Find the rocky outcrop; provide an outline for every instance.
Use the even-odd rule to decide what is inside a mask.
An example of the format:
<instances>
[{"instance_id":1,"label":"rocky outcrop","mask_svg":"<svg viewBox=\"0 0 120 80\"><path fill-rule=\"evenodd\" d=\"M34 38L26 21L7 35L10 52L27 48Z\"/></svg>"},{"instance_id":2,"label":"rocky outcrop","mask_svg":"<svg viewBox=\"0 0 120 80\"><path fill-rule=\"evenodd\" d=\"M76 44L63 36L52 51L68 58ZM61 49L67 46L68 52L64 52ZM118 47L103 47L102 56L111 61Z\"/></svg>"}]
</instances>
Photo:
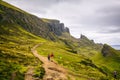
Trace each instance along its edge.
<instances>
[{"instance_id":1,"label":"rocky outcrop","mask_svg":"<svg viewBox=\"0 0 120 80\"><path fill-rule=\"evenodd\" d=\"M89 47L96 50L100 50L101 52L101 50L103 46L103 45L99 43L95 43L94 40L91 40L86 37L86 36L81 34L80 38L78 40L79 46L82 47Z\"/></svg>"},{"instance_id":2,"label":"rocky outcrop","mask_svg":"<svg viewBox=\"0 0 120 80\"><path fill-rule=\"evenodd\" d=\"M80 39L79 37L79 42L80 46L94 46L95 45L94 41L90 40L84 35L81 34Z\"/></svg>"},{"instance_id":3,"label":"rocky outcrop","mask_svg":"<svg viewBox=\"0 0 120 80\"><path fill-rule=\"evenodd\" d=\"M50 31L54 32L55 34L59 36L62 35L63 32L65 32L69 33L69 28L65 27L64 24L65 23L60 23L60 21L58 20L50 20L50 18L47 22L47 23L49 26L50 27Z\"/></svg>"},{"instance_id":4,"label":"rocky outcrop","mask_svg":"<svg viewBox=\"0 0 120 80\"><path fill-rule=\"evenodd\" d=\"M116 55L117 51L117 50L114 49L110 46L106 44L104 44L102 49L101 52L104 57L111 56L112 56Z\"/></svg>"}]
</instances>

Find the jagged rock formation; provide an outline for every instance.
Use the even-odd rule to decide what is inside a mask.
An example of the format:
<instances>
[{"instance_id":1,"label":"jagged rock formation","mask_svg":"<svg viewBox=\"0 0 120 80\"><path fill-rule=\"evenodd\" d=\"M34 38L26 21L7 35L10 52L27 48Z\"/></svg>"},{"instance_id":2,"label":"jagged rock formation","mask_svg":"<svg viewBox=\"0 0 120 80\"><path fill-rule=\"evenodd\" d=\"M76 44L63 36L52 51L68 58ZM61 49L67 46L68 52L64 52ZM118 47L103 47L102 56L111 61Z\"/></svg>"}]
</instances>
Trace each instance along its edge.
<instances>
[{"instance_id":1,"label":"jagged rock formation","mask_svg":"<svg viewBox=\"0 0 120 80\"><path fill-rule=\"evenodd\" d=\"M0 11L1 9L0 14L0 23L4 23L17 24L24 28L26 30L36 35L41 36L41 37L45 38L49 39L48 38L52 40L54 39L56 35L59 36L64 32L68 32L69 34L69 29L64 27L64 24L59 22L58 20L49 20L49 23L44 21L44 20L41 19L43 18L39 18L33 15L29 14L28 13L21 10L17 9L16 10L9 7L3 6L5 5L0 4Z\"/></svg>"},{"instance_id":2,"label":"jagged rock formation","mask_svg":"<svg viewBox=\"0 0 120 80\"><path fill-rule=\"evenodd\" d=\"M81 34L79 41L83 43L84 45L87 44L88 45L89 44L90 45L95 44L93 40L89 40L86 36Z\"/></svg>"},{"instance_id":3,"label":"jagged rock formation","mask_svg":"<svg viewBox=\"0 0 120 80\"><path fill-rule=\"evenodd\" d=\"M104 44L102 49L101 52L104 57L111 56L112 56L116 55L117 51L110 46L106 44Z\"/></svg>"},{"instance_id":4,"label":"jagged rock formation","mask_svg":"<svg viewBox=\"0 0 120 80\"><path fill-rule=\"evenodd\" d=\"M80 38L78 40L80 41L78 42L80 47L90 47L97 50L101 50L103 45L101 44L95 43L94 40L91 40L86 37L86 36L81 34Z\"/></svg>"},{"instance_id":5,"label":"jagged rock formation","mask_svg":"<svg viewBox=\"0 0 120 80\"><path fill-rule=\"evenodd\" d=\"M64 26L64 23L60 23L60 21L58 20L49 20L49 22L47 22L50 27L50 31L54 32L55 34L59 36L62 35L63 32L65 32L69 33L69 29L68 28Z\"/></svg>"}]
</instances>

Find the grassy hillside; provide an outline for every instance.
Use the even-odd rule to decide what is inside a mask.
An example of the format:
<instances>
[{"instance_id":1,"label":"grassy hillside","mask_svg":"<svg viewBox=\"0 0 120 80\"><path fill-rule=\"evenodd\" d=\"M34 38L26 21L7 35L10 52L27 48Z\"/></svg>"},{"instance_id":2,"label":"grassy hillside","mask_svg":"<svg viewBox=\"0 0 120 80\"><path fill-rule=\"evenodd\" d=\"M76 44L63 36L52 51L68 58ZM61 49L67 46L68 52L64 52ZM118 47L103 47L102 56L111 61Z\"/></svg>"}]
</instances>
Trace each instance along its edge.
<instances>
[{"instance_id":1,"label":"grassy hillside","mask_svg":"<svg viewBox=\"0 0 120 80\"><path fill-rule=\"evenodd\" d=\"M41 65L41 62L36 59L32 54L30 48L31 50L31 47L38 43L42 42L46 41L45 40L38 37L26 31L20 26L16 24L1 23L0 26L0 80L9 80L11 79L13 74L16 74L15 79L16 80L24 80L25 73L27 72L28 68L30 68L32 66L35 68L33 69L37 69L37 67Z\"/></svg>"},{"instance_id":2,"label":"grassy hillside","mask_svg":"<svg viewBox=\"0 0 120 80\"><path fill-rule=\"evenodd\" d=\"M38 48L39 53L42 55L48 57L46 56L50 53L54 53L55 57L54 56L55 61L66 68L70 71L70 74L74 75L75 78L79 80L79 79L84 80L88 79L103 80L114 80L113 76L113 72L116 70L118 73L117 78L120 78L119 72L120 64L119 66L120 58L120 53L114 49L107 45L108 46L107 49L105 44L102 49L102 50L98 49L99 48L102 48L98 44L97 47L99 47L96 50L95 45L96 44L91 44L94 46L92 46L89 44L88 46L84 46L78 47L79 46L78 42L74 40L75 41L68 39L64 38L63 37L59 39L62 41L56 42L49 42L45 43ZM103 49L106 53L106 50L108 54L106 54L111 56L105 56L104 57L102 53ZM77 48L79 52L74 52Z\"/></svg>"},{"instance_id":3,"label":"grassy hillside","mask_svg":"<svg viewBox=\"0 0 120 80\"><path fill-rule=\"evenodd\" d=\"M62 42L48 42L46 43L45 43L42 45L37 49L40 54L47 57L48 54L50 53L54 53L55 57L54 58L56 62L63 66L67 69L71 71L68 72L73 75L77 80L81 80L79 79L83 80L86 79L84 80L89 79L93 79L97 80L106 79L106 74L103 70L102 72L102 69L95 65L93 62L83 55L77 54L72 53L69 47L67 46Z\"/></svg>"},{"instance_id":4,"label":"grassy hillside","mask_svg":"<svg viewBox=\"0 0 120 80\"><path fill-rule=\"evenodd\" d=\"M92 79L99 80L108 79L112 79L112 71L116 68L118 72L119 70L118 62L117 60L115 56L115 58L107 57L107 58L102 56L102 54L97 52L98 51L91 50L91 52L93 52L95 54L93 58L89 59L89 57L85 56L90 53L87 50L86 53L84 48L80 48L82 49L80 50L86 54L80 54L82 53L76 54L73 52L72 51L72 47L71 49L70 45L66 45L66 44L62 39L62 41L60 40L56 42L45 40L30 33L26 31L19 25L15 24L1 23L0 26L0 57L1 55L0 62L0 79L3 80L7 79L6 80L10 79L12 74L15 72L16 72L17 76L16 75L16 80L23 80L24 76L25 73L30 66L36 67L42 64L34 57L30 51L30 48L34 45L38 43L44 43L37 49L41 55L46 56L50 53L54 53L55 56L54 59L57 63L63 66L70 71L68 72L73 75L77 80L82 79L80 80ZM101 65L101 63L106 61L107 60L111 63L107 63L103 65ZM116 59L116 61L113 60ZM115 64L113 65L110 64ZM115 65L116 65L116 67L114 66Z\"/></svg>"},{"instance_id":5,"label":"grassy hillside","mask_svg":"<svg viewBox=\"0 0 120 80\"><path fill-rule=\"evenodd\" d=\"M117 76L118 79L120 79L120 72L119 74L120 70L120 63L119 65L120 61L120 52L105 44L106 45L104 45L102 50L105 50L101 52L105 52L106 55L105 55L101 53L97 53L94 57L91 58L95 64L102 68L108 75L109 77L113 77L113 72L116 71L117 71L118 75Z\"/></svg>"},{"instance_id":6,"label":"grassy hillside","mask_svg":"<svg viewBox=\"0 0 120 80\"><path fill-rule=\"evenodd\" d=\"M50 26L40 18L38 18L38 17L28 13L19 9L15 7L10 5L11 4L5 3L7 2L0 1L0 23L6 22L11 24L11 23L15 24L14 23L19 25L23 28L29 32L44 38L54 40L56 39L56 37L54 33L50 31Z\"/></svg>"},{"instance_id":7,"label":"grassy hillside","mask_svg":"<svg viewBox=\"0 0 120 80\"><path fill-rule=\"evenodd\" d=\"M69 34L69 29L65 27L63 23L59 23L61 22L59 20L47 19L43 19L36 16L28 13L7 3L2 1L0 1L0 22L4 22L13 23L19 24L22 27L29 32L39 36L46 39L53 40L55 41L57 38L57 36L62 34L62 32L68 32Z\"/></svg>"}]
</instances>

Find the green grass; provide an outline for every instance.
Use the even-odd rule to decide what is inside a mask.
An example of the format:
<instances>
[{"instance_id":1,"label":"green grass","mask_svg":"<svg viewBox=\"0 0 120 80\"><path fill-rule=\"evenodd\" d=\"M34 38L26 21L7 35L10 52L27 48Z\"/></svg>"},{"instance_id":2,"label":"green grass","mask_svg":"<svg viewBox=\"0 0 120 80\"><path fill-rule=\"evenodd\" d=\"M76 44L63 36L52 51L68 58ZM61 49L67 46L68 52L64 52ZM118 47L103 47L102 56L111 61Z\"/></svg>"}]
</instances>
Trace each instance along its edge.
<instances>
[{"instance_id":1,"label":"green grass","mask_svg":"<svg viewBox=\"0 0 120 80\"><path fill-rule=\"evenodd\" d=\"M13 73L17 73L16 74L15 80L24 80L24 75L25 77L24 73L25 74L29 67L30 66L34 66L32 67L38 68L35 66L40 66L42 64L39 60L35 58L31 52L31 48L36 44L42 42L43 42L47 41L30 33L26 31L20 26L16 24L2 23L0 25L0 80L10 80Z\"/></svg>"},{"instance_id":2,"label":"green grass","mask_svg":"<svg viewBox=\"0 0 120 80\"><path fill-rule=\"evenodd\" d=\"M93 67L95 66L95 64L91 62L92 63L86 63L91 65L87 65L80 62L82 61L87 62L86 59L88 59L88 58L84 56L79 54L75 54L71 52L70 48L67 46L62 42L49 42L51 41L44 43L38 48L37 49L40 55L46 56L46 58L49 53L54 53L55 56L54 59L57 63L63 66L67 69L68 69L70 74L73 74L75 78L79 80L80 79L82 78L87 79L93 78L94 79L100 80L100 78L106 78L105 74L100 71L101 70L97 67Z\"/></svg>"},{"instance_id":3,"label":"green grass","mask_svg":"<svg viewBox=\"0 0 120 80\"><path fill-rule=\"evenodd\" d=\"M116 70L118 73L117 78L119 78L120 80L120 73L119 75L120 69L120 63L119 65L120 61L119 58L120 60L119 56L105 57L100 53L97 54L93 57L91 58L95 64L96 63L99 67L103 68L104 72L105 70L106 72L111 79L113 76L113 72Z\"/></svg>"},{"instance_id":4,"label":"green grass","mask_svg":"<svg viewBox=\"0 0 120 80\"><path fill-rule=\"evenodd\" d=\"M34 77L39 77L37 78L43 79L43 77L45 74L45 69L43 67L39 66L38 65L34 72L34 74L35 72Z\"/></svg>"},{"instance_id":5,"label":"green grass","mask_svg":"<svg viewBox=\"0 0 120 80\"><path fill-rule=\"evenodd\" d=\"M99 52L95 50L90 48L91 47L78 48L80 52L79 53L79 54L74 53L72 49L74 47L78 45L76 43L71 45L71 42L64 42L64 40L60 41L60 40L55 42L49 41L42 38L36 36L26 31L20 26L16 24L9 24L4 23L0 24L0 58L0 78L1 80L10 79L12 74L13 74L15 71L17 75L16 78L18 80L23 80L25 72L28 70L29 66L33 66L35 69L35 71L34 72L36 77L42 78L45 72L44 73L43 67L42 69L40 65L43 64L37 60L32 54L30 50L33 46L39 43L44 43L39 47L37 49L39 53L40 54L47 57L48 54L50 53L54 53L55 56L54 59L57 63L69 70L69 74L73 75L76 79L77 80L82 79L80 80L92 79L90 78L97 80L113 79L112 74L112 72L115 68L118 72L120 67L119 68L118 61L119 57L109 58L111 57L104 58ZM106 71L108 75L107 77L106 75Z\"/></svg>"}]
</instances>

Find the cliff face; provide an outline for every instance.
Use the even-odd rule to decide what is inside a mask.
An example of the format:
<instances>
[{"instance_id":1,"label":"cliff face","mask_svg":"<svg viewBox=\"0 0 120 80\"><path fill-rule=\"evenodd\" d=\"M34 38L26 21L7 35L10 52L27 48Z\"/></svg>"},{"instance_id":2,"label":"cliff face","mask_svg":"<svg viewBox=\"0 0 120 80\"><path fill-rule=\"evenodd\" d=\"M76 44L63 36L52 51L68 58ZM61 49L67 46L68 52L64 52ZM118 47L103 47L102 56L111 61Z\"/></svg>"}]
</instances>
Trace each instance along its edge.
<instances>
[{"instance_id":1,"label":"cliff face","mask_svg":"<svg viewBox=\"0 0 120 80\"><path fill-rule=\"evenodd\" d=\"M117 52L118 54L119 52L110 46L106 44L104 44L102 49L101 52L104 57L108 57L109 55L109 57L113 56L117 56Z\"/></svg>"},{"instance_id":2,"label":"cliff face","mask_svg":"<svg viewBox=\"0 0 120 80\"><path fill-rule=\"evenodd\" d=\"M55 34L59 36L62 35L63 32L65 32L69 33L69 29L68 28L64 26L64 23L60 23L60 21L58 20L50 20L46 23L49 25L50 29L50 31L54 32Z\"/></svg>"},{"instance_id":3,"label":"cliff face","mask_svg":"<svg viewBox=\"0 0 120 80\"><path fill-rule=\"evenodd\" d=\"M37 17L33 15L27 13L21 10L16 10L10 7L8 7L2 4L0 4L0 23L6 23L6 24L8 23L13 24L17 24L19 25L29 32L33 33L34 34L42 37L45 38L53 39L56 35L59 36L64 32L68 32L69 34L69 29L64 27L64 24L59 22L58 20L49 20L49 24L48 22L46 22L40 18Z\"/></svg>"}]
</instances>

